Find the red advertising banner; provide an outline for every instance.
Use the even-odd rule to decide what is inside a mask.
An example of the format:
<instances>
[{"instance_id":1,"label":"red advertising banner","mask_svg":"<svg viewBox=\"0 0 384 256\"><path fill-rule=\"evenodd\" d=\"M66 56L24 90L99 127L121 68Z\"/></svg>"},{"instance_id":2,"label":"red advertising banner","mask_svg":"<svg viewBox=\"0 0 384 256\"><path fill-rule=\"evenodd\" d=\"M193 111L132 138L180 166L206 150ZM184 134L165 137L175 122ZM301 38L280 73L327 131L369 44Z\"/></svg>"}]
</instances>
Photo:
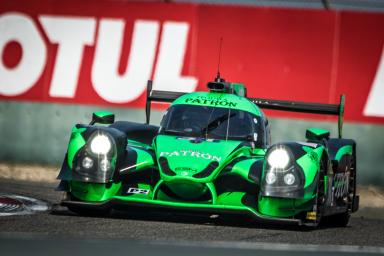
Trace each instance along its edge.
<instances>
[{"instance_id":1,"label":"red advertising banner","mask_svg":"<svg viewBox=\"0 0 384 256\"><path fill-rule=\"evenodd\" d=\"M22 100L79 104L89 104L144 108L146 81L153 78L155 90L187 91L206 90L205 84L214 78L217 71L219 42L223 38L220 72L228 81L245 83L248 89L248 95L254 97L329 103L337 103L341 93L347 95L346 121L384 123L384 14L295 9L262 8L192 4L152 3L135 3L108 0L86 1L70 0L66 1L50 0L33 1L21 0L2 0L0 7L0 100ZM286 113L274 112L274 116L291 116Z\"/></svg>"}]
</instances>

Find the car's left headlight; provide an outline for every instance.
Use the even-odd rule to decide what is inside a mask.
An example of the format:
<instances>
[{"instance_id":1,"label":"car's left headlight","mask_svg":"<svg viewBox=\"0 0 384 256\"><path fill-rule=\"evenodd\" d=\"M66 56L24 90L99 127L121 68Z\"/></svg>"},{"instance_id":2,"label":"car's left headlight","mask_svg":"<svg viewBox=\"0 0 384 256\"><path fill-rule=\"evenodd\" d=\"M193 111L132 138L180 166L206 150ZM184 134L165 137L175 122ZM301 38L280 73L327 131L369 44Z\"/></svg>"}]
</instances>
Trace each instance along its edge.
<instances>
[{"instance_id":1,"label":"car's left headlight","mask_svg":"<svg viewBox=\"0 0 384 256\"><path fill-rule=\"evenodd\" d=\"M111 179L113 175L116 162L117 154L116 139L108 132L100 129L95 131L90 135L88 140L86 146L77 153L75 157L73 165L74 167L73 178L79 181L98 183L106 183Z\"/></svg>"},{"instance_id":2,"label":"car's left headlight","mask_svg":"<svg viewBox=\"0 0 384 256\"><path fill-rule=\"evenodd\" d=\"M109 153L112 147L112 145L111 141L107 135L103 134L98 134L92 138L90 144L90 149L92 153L99 155L105 155Z\"/></svg>"}]
</instances>

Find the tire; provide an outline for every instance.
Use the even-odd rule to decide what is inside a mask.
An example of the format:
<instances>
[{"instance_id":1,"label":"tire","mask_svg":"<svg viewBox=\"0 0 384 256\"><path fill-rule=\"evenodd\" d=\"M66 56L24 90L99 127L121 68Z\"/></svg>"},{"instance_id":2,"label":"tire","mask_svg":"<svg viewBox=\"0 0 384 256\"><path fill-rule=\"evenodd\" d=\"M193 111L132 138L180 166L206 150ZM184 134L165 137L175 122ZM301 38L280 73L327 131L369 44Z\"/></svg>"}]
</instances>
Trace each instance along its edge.
<instances>
[{"instance_id":1,"label":"tire","mask_svg":"<svg viewBox=\"0 0 384 256\"><path fill-rule=\"evenodd\" d=\"M349 211L343 213L337 214L327 217L326 222L329 225L335 227L345 227L348 225L350 217L350 215Z\"/></svg>"}]
</instances>

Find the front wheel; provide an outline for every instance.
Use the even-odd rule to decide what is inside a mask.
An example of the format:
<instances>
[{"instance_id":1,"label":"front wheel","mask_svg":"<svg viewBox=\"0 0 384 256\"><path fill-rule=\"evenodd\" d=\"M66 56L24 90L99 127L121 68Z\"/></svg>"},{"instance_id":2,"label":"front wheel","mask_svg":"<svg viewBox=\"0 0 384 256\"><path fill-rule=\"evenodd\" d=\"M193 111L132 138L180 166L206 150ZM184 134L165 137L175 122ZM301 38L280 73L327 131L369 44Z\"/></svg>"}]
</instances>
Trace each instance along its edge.
<instances>
[{"instance_id":1,"label":"front wheel","mask_svg":"<svg viewBox=\"0 0 384 256\"><path fill-rule=\"evenodd\" d=\"M337 214L330 216L326 218L326 223L331 226L334 227L345 227L348 225L350 217L350 213L349 212L345 212L343 213Z\"/></svg>"}]
</instances>

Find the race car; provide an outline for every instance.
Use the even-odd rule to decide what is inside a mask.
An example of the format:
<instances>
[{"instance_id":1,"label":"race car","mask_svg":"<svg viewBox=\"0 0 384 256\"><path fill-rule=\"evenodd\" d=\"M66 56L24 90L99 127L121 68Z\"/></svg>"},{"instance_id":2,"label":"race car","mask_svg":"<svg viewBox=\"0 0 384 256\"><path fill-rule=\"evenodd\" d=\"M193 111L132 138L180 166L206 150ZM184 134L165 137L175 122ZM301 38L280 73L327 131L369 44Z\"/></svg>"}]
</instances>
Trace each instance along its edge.
<instances>
[{"instance_id":1,"label":"race car","mask_svg":"<svg viewBox=\"0 0 384 256\"><path fill-rule=\"evenodd\" d=\"M255 220L261 222L302 225L317 227L323 218L331 219L333 225L347 226L351 213L358 210L359 197L356 193L356 144L354 140L342 138L342 130L345 96L341 96L339 104L325 104L248 98L244 84L227 82L218 75L213 81L207 83L208 91L187 93L152 90L152 80L147 83L146 124L126 121L116 121L113 112L95 112L89 125L77 123L72 130L68 147L58 179L62 180L57 190L65 191L65 197L60 204L79 214L104 214L113 209L131 211L146 209L160 211L203 214L219 216L228 214L249 216ZM338 138L331 138L328 129L308 128L302 141L281 142L271 145L270 126L261 108L319 114L338 115ZM149 124L151 102L166 102L171 103L165 113L159 126Z\"/></svg>"}]
</instances>

